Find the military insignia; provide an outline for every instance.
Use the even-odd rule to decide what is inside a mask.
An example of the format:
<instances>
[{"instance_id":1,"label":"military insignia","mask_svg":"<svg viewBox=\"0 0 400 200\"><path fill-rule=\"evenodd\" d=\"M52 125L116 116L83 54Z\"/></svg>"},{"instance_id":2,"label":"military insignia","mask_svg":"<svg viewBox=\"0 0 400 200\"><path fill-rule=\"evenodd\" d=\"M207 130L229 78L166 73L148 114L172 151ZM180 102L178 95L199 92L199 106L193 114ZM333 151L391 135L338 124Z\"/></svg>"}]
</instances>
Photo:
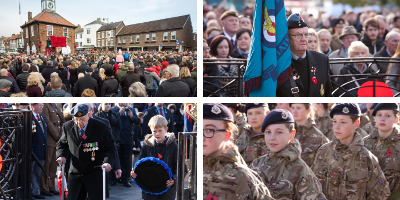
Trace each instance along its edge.
<instances>
[{"instance_id":1,"label":"military insignia","mask_svg":"<svg viewBox=\"0 0 400 200\"><path fill-rule=\"evenodd\" d=\"M212 113L216 114L216 115L221 113L221 111L219 107L215 105L214 105L211 110Z\"/></svg>"},{"instance_id":2,"label":"military insignia","mask_svg":"<svg viewBox=\"0 0 400 200\"><path fill-rule=\"evenodd\" d=\"M258 103L254 103L255 106L256 104L256 106L260 104Z\"/></svg>"},{"instance_id":3,"label":"military insignia","mask_svg":"<svg viewBox=\"0 0 400 200\"><path fill-rule=\"evenodd\" d=\"M378 182L381 184L383 184L385 182L384 179L382 179Z\"/></svg>"},{"instance_id":4,"label":"military insignia","mask_svg":"<svg viewBox=\"0 0 400 200\"><path fill-rule=\"evenodd\" d=\"M82 113L80 111L77 115L79 116L77 117L81 117L82 115Z\"/></svg>"},{"instance_id":5,"label":"military insignia","mask_svg":"<svg viewBox=\"0 0 400 200\"><path fill-rule=\"evenodd\" d=\"M321 96L324 96L324 88L322 83L321 85L320 92Z\"/></svg>"},{"instance_id":6,"label":"military insignia","mask_svg":"<svg viewBox=\"0 0 400 200\"><path fill-rule=\"evenodd\" d=\"M288 116L286 112L282 112L281 118L282 117L283 119L287 119L288 117Z\"/></svg>"},{"instance_id":7,"label":"military insignia","mask_svg":"<svg viewBox=\"0 0 400 200\"><path fill-rule=\"evenodd\" d=\"M344 107L342 111L343 113L348 114L349 113L349 109L346 107Z\"/></svg>"}]
</instances>

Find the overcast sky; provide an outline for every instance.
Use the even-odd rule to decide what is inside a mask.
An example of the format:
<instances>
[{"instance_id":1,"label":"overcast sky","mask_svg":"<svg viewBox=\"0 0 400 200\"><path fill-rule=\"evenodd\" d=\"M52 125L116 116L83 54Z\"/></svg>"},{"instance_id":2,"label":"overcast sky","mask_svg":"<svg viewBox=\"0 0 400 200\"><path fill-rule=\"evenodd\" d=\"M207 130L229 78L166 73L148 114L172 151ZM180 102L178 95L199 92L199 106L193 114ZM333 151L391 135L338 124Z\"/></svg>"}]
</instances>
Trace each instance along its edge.
<instances>
[{"instance_id":1,"label":"overcast sky","mask_svg":"<svg viewBox=\"0 0 400 200\"><path fill-rule=\"evenodd\" d=\"M106 0L92 0L88 1L84 0L56 0L56 12L67 20L77 26L79 24L83 26L99 18L108 18L110 23L111 22L123 21L125 25L151 21L190 14L193 29L196 33L197 27L197 0L118 0L114 1ZM1 1L0 12L0 37L3 36L9 37L14 33L18 35L21 29L20 26L28 20L28 12L32 11L32 17L34 17L41 12L41 0L20 0L21 6L21 15L19 15L19 0L13 0L11 1Z\"/></svg>"}]
</instances>

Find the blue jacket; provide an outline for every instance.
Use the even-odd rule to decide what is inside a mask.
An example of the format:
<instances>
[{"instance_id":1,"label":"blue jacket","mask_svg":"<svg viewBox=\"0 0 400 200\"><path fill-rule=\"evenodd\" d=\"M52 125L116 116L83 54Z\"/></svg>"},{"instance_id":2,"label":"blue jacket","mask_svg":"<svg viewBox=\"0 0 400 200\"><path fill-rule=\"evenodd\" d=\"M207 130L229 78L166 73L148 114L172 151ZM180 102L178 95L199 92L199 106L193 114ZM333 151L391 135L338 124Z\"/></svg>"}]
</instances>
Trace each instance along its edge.
<instances>
[{"instance_id":1,"label":"blue jacket","mask_svg":"<svg viewBox=\"0 0 400 200\"><path fill-rule=\"evenodd\" d=\"M36 155L39 160L45 160L45 159L47 155L47 130L46 119L44 115L40 114L38 116L40 117L42 122L43 128L45 130L42 130L37 118L34 120L32 120L32 125L34 124L36 125L35 130L36 128L36 132L32 132L32 152ZM32 119L34 117L33 113L32 115Z\"/></svg>"},{"instance_id":2,"label":"blue jacket","mask_svg":"<svg viewBox=\"0 0 400 200\"><path fill-rule=\"evenodd\" d=\"M115 106L111 108L111 111L115 113L119 116L121 121L120 140L121 140L120 144L133 144L133 123L138 124L140 124L140 119L134 109L130 107L127 108L132 111L133 115L131 119L129 116L122 115L119 113L119 109L120 110L118 106Z\"/></svg>"}]
</instances>

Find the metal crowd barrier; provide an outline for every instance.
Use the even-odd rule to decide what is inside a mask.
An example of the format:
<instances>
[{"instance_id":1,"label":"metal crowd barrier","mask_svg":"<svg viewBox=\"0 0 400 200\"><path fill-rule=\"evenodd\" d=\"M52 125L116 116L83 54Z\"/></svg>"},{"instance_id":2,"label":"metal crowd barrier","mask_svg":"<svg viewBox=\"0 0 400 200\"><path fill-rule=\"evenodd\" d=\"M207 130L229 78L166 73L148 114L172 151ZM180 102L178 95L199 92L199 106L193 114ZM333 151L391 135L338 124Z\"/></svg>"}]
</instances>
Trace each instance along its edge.
<instances>
[{"instance_id":1,"label":"metal crowd barrier","mask_svg":"<svg viewBox=\"0 0 400 200\"><path fill-rule=\"evenodd\" d=\"M32 120L32 112L28 111L9 109L0 109L0 139L1 143L0 150L1 161L2 167L0 173L0 199L6 200L7 199L20 200L31 199L31 164L32 156L31 152L32 146L31 142Z\"/></svg>"},{"instance_id":2,"label":"metal crowd barrier","mask_svg":"<svg viewBox=\"0 0 400 200\"><path fill-rule=\"evenodd\" d=\"M196 163L197 157L197 132L179 132L178 137L178 156L177 179L177 188L176 193L177 191L176 199L181 200L195 200L197 196L197 167ZM185 169L185 159L187 155L186 151L187 147L186 140L187 136L189 136L190 143L189 144L189 150L188 154L189 158L189 187L184 189Z\"/></svg>"},{"instance_id":3,"label":"metal crowd barrier","mask_svg":"<svg viewBox=\"0 0 400 200\"><path fill-rule=\"evenodd\" d=\"M367 64L369 68L375 65L377 66L377 69L372 70L374 73L364 74L357 74L335 75L330 75L331 80L340 77L355 77L355 79L347 82L339 86L335 81L331 81L333 90L332 95L341 97L347 94L353 97L355 96L350 91L357 90L360 88L364 88L373 87L373 96L375 97L376 91L383 87L376 85L377 81L385 82L390 79L387 77L400 77L400 74L383 74L379 73L381 70L380 63L400 63L400 58L380 57L369 57L365 58L333 58L329 60L329 64L341 64L345 65L351 63L360 63L360 61ZM211 93L206 97L216 97L221 96L221 92L226 94L225 90L230 86L236 84L237 97L243 97L243 75L247 67L247 60L243 59L204 59L203 65L234 65L241 66L238 69L238 76L211 76L203 77L203 83L209 84L214 86L219 89L215 91L209 91L203 88L203 92ZM370 79L374 82L372 86L366 86L354 87L348 90L344 88L347 85L355 82L356 81L367 80L365 79ZM222 86L210 82L211 79L234 79L226 84ZM386 87L398 92L392 96L396 97L400 96L400 88ZM392 81L400 85L400 81L390 80ZM339 89L343 90L344 92L339 94Z\"/></svg>"}]
</instances>

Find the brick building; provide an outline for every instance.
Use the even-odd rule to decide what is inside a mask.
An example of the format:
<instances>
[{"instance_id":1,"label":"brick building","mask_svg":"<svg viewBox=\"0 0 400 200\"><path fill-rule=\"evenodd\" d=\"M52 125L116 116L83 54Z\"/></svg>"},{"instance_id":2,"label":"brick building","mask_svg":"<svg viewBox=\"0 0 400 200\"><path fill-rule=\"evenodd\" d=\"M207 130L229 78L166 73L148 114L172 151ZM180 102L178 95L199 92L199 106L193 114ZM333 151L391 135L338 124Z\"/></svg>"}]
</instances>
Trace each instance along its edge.
<instances>
[{"instance_id":1,"label":"brick building","mask_svg":"<svg viewBox=\"0 0 400 200\"><path fill-rule=\"evenodd\" d=\"M175 50L183 51L195 49L197 45L197 36L193 32L193 30L190 15L181 16L170 18L147 22L129 25L122 28L122 29L117 35L117 48L119 49L132 51L137 50L146 51L155 50L170 51Z\"/></svg>"},{"instance_id":2,"label":"brick building","mask_svg":"<svg viewBox=\"0 0 400 200\"><path fill-rule=\"evenodd\" d=\"M112 22L108 24L105 24L99 28L96 32L96 49L105 50L115 50L116 44L116 37L117 33L126 25L121 21L119 22L112 23L114 22Z\"/></svg>"},{"instance_id":3,"label":"brick building","mask_svg":"<svg viewBox=\"0 0 400 200\"><path fill-rule=\"evenodd\" d=\"M31 50L36 48L38 53L46 54L46 40L48 40L50 35L58 37L66 36L66 41L67 45L71 48L71 53L74 54L75 52L75 29L78 27L71 23L55 12L55 2L48 9L47 4L42 4L42 12L32 18L32 13L28 11L28 21L20 27L23 29L24 49L26 53L29 47L30 51ZM53 49L57 52L61 52L62 47L56 47ZM39 48L39 43L41 44Z\"/></svg>"}]
</instances>

